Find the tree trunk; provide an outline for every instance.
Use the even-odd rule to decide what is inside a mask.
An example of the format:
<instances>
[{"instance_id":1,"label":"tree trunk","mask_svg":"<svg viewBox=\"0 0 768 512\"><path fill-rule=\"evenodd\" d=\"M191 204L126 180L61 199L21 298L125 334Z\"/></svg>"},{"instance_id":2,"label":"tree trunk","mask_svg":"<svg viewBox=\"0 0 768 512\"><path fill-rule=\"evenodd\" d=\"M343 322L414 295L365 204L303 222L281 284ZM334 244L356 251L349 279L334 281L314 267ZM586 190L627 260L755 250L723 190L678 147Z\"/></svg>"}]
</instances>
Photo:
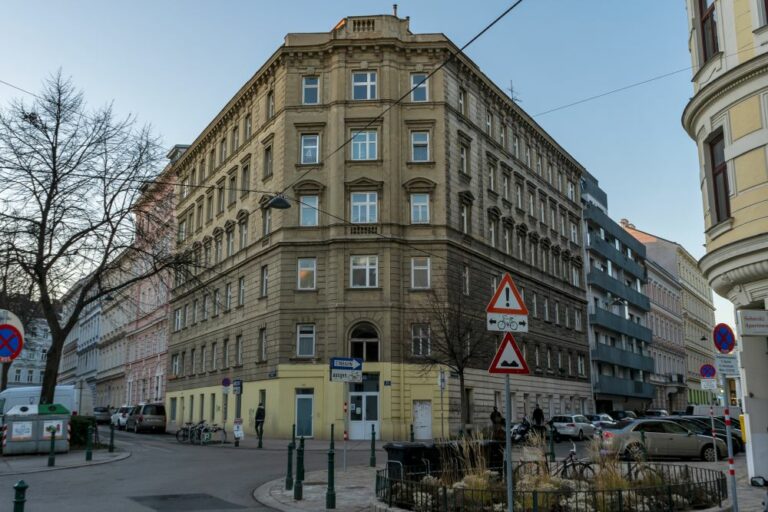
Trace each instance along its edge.
<instances>
[{"instance_id":1,"label":"tree trunk","mask_svg":"<svg viewBox=\"0 0 768 512\"><path fill-rule=\"evenodd\" d=\"M62 354L62 350L66 337L62 337L61 333L55 332L51 328L51 335L52 341L51 346L47 354L46 366L44 372L40 400L40 404L52 404L54 401L55 389L57 382L59 367Z\"/></svg>"},{"instance_id":2,"label":"tree trunk","mask_svg":"<svg viewBox=\"0 0 768 512\"><path fill-rule=\"evenodd\" d=\"M1 372L0 381L0 392L6 389L8 385L9 375L10 371L11 363L3 363Z\"/></svg>"},{"instance_id":3,"label":"tree trunk","mask_svg":"<svg viewBox=\"0 0 768 512\"><path fill-rule=\"evenodd\" d=\"M459 376L460 398L460 427L459 432L464 433L467 415L468 405L465 398L466 397L465 390L465 378L463 370L458 372Z\"/></svg>"}]
</instances>

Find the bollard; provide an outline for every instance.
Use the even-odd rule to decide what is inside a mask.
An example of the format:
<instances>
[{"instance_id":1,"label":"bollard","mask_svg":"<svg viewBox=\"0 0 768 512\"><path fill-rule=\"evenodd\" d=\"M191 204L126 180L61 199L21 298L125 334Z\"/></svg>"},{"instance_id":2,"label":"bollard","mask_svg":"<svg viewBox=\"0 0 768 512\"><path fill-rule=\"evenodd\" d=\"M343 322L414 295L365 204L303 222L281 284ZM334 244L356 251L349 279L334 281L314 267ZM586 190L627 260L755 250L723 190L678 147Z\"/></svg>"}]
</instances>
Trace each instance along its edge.
<instances>
[{"instance_id":1,"label":"bollard","mask_svg":"<svg viewBox=\"0 0 768 512\"><path fill-rule=\"evenodd\" d=\"M114 424L110 423L110 435L109 448L108 450L110 453L114 452Z\"/></svg>"},{"instance_id":2,"label":"bollard","mask_svg":"<svg viewBox=\"0 0 768 512\"><path fill-rule=\"evenodd\" d=\"M293 458L294 445L293 441L288 444L288 452L287 471L285 481L285 490L289 491L293 489L293 470L292 466Z\"/></svg>"},{"instance_id":3,"label":"bollard","mask_svg":"<svg viewBox=\"0 0 768 512\"><path fill-rule=\"evenodd\" d=\"M369 465L371 467L375 467L376 465L375 446L375 426L371 424L371 451Z\"/></svg>"},{"instance_id":4,"label":"bollard","mask_svg":"<svg viewBox=\"0 0 768 512\"><path fill-rule=\"evenodd\" d=\"M294 500L302 500L303 496L304 460L303 461L304 453L304 439L302 435L297 452L297 465L296 478L293 489L294 493Z\"/></svg>"},{"instance_id":5,"label":"bollard","mask_svg":"<svg viewBox=\"0 0 768 512\"><path fill-rule=\"evenodd\" d=\"M413 424L411 422L410 427L410 442L414 442L415 441L414 428Z\"/></svg>"},{"instance_id":6,"label":"bollard","mask_svg":"<svg viewBox=\"0 0 768 512\"><path fill-rule=\"evenodd\" d=\"M87 461L92 461L92 447L93 427L88 425L87 430L86 446L85 459Z\"/></svg>"},{"instance_id":7,"label":"bollard","mask_svg":"<svg viewBox=\"0 0 768 512\"><path fill-rule=\"evenodd\" d=\"M49 431L51 435L50 449L48 459L48 467L55 467L55 439L56 431L55 427L49 427Z\"/></svg>"},{"instance_id":8,"label":"bollard","mask_svg":"<svg viewBox=\"0 0 768 512\"><path fill-rule=\"evenodd\" d=\"M17 484L14 485L15 494L14 501L13 500L14 505L13 512L24 512L25 505L26 499L26 492L29 486L24 480L20 480Z\"/></svg>"},{"instance_id":9,"label":"bollard","mask_svg":"<svg viewBox=\"0 0 768 512\"><path fill-rule=\"evenodd\" d=\"M646 458L647 450L646 440L646 436L644 431L641 431L641 435L642 453L643 460L647 459Z\"/></svg>"},{"instance_id":10,"label":"bollard","mask_svg":"<svg viewBox=\"0 0 768 512\"><path fill-rule=\"evenodd\" d=\"M554 443L554 437L556 432L554 426L552 426L550 430L549 443L549 454L550 460L553 464L554 463L556 458L555 454Z\"/></svg>"},{"instance_id":11,"label":"bollard","mask_svg":"<svg viewBox=\"0 0 768 512\"><path fill-rule=\"evenodd\" d=\"M262 449L263 447L262 443L263 433L263 426L261 430L260 428L258 432L258 443L257 447L258 449Z\"/></svg>"},{"instance_id":12,"label":"bollard","mask_svg":"<svg viewBox=\"0 0 768 512\"><path fill-rule=\"evenodd\" d=\"M334 425L331 423L331 429L330 448L328 454L328 486L326 496L326 509L335 509L336 501L334 470L334 458L335 454L334 449Z\"/></svg>"}]
</instances>

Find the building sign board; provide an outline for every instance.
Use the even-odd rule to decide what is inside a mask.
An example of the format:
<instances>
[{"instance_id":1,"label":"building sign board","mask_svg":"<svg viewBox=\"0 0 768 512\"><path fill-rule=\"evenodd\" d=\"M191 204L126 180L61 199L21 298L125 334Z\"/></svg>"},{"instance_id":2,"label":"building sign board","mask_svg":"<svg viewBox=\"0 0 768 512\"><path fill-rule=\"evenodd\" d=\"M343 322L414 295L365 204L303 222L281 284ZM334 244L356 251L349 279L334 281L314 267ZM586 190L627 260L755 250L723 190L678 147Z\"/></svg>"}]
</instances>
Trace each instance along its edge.
<instances>
[{"instance_id":1,"label":"building sign board","mask_svg":"<svg viewBox=\"0 0 768 512\"><path fill-rule=\"evenodd\" d=\"M768 310L739 310L737 313L737 325L740 335L745 336L768 336Z\"/></svg>"}]
</instances>

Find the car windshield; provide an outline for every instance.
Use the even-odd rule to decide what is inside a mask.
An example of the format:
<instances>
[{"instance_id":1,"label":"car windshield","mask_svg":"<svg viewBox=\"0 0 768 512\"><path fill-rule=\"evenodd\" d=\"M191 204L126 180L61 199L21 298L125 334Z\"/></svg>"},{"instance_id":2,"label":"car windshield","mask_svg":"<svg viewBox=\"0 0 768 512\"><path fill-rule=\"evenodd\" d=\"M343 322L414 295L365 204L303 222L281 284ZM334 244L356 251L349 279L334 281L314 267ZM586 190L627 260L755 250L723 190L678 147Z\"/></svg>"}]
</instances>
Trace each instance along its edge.
<instances>
[{"instance_id":1,"label":"car windshield","mask_svg":"<svg viewBox=\"0 0 768 512\"><path fill-rule=\"evenodd\" d=\"M147 415L165 415L164 405L146 405L144 409L144 414Z\"/></svg>"}]
</instances>

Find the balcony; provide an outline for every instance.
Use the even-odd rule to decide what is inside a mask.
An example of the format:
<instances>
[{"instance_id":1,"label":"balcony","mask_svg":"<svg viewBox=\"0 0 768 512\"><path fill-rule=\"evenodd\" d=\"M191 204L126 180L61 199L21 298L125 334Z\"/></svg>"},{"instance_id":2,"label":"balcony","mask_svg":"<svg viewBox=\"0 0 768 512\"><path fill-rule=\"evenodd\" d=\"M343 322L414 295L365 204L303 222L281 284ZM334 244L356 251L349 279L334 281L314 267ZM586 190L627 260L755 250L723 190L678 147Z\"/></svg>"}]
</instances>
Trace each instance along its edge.
<instances>
[{"instance_id":1,"label":"balcony","mask_svg":"<svg viewBox=\"0 0 768 512\"><path fill-rule=\"evenodd\" d=\"M648 297L624 284L606 273L593 267L589 269L587 276L587 284L594 285L599 287L615 296L625 299L630 303L645 311L650 311L650 303Z\"/></svg>"},{"instance_id":2,"label":"balcony","mask_svg":"<svg viewBox=\"0 0 768 512\"><path fill-rule=\"evenodd\" d=\"M590 203L584 210L584 218L596 225L603 228L609 234L618 239L635 253L644 258L646 253L645 246L626 231L598 208Z\"/></svg>"},{"instance_id":3,"label":"balcony","mask_svg":"<svg viewBox=\"0 0 768 512\"><path fill-rule=\"evenodd\" d=\"M651 329L612 313L602 308L594 308L594 311L589 314L589 324L598 325L610 330L630 336L648 343L652 342L652 333Z\"/></svg>"},{"instance_id":4,"label":"balcony","mask_svg":"<svg viewBox=\"0 0 768 512\"><path fill-rule=\"evenodd\" d=\"M650 357L626 350L600 343L591 351L593 360L617 365L650 373L654 372L654 360Z\"/></svg>"},{"instance_id":5,"label":"balcony","mask_svg":"<svg viewBox=\"0 0 768 512\"><path fill-rule=\"evenodd\" d=\"M638 263L630 259L624 254L618 250L612 245L598 236L598 234L593 233L590 237L588 248L598 253L605 258L611 261L627 272L644 281L646 280L646 271L644 267Z\"/></svg>"},{"instance_id":6,"label":"balcony","mask_svg":"<svg viewBox=\"0 0 768 512\"><path fill-rule=\"evenodd\" d=\"M649 383L614 377L599 375L597 383L595 385L595 393L619 396L637 397L639 398L652 399L655 395L654 386Z\"/></svg>"}]
</instances>

